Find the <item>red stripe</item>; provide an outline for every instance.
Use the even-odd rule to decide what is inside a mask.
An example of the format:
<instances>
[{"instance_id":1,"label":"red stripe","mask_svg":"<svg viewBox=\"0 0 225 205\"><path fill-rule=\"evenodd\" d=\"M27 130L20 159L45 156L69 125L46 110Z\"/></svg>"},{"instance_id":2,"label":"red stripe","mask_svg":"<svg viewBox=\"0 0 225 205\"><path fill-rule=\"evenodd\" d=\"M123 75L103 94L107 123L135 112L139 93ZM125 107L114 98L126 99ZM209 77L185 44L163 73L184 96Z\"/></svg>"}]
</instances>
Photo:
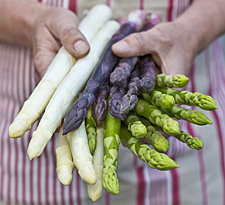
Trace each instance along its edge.
<instances>
[{"instance_id":1,"label":"red stripe","mask_svg":"<svg viewBox=\"0 0 225 205\"><path fill-rule=\"evenodd\" d=\"M137 170L138 185L137 200L137 205L144 205L145 191L145 186L144 171L144 167L142 166L143 167L139 167Z\"/></svg>"},{"instance_id":2,"label":"red stripe","mask_svg":"<svg viewBox=\"0 0 225 205\"><path fill-rule=\"evenodd\" d=\"M77 0L69 0L69 10L70 10L75 13L77 14Z\"/></svg>"},{"instance_id":3,"label":"red stripe","mask_svg":"<svg viewBox=\"0 0 225 205\"><path fill-rule=\"evenodd\" d=\"M105 193L105 205L110 205L110 195L106 190Z\"/></svg>"},{"instance_id":4,"label":"red stripe","mask_svg":"<svg viewBox=\"0 0 225 205\"><path fill-rule=\"evenodd\" d=\"M140 0L139 5L140 5L139 7L142 11L144 8L144 0Z\"/></svg>"},{"instance_id":5,"label":"red stripe","mask_svg":"<svg viewBox=\"0 0 225 205\"><path fill-rule=\"evenodd\" d=\"M80 177L78 173L77 174L76 186L77 194L77 204L80 205L81 205L81 197L80 188L81 190L80 183Z\"/></svg>"},{"instance_id":6,"label":"red stripe","mask_svg":"<svg viewBox=\"0 0 225 205\"><path fill-rule=\"evenodd\" d=\"M172 17L173 7L174 1L173 0L169 0L169 4L167 14L167 19L168 21L172 21Z\"/></svg>"},{"instance_id":7,"label":"red stripe","mask_svg":"<svg viewBox=\"0 0 225 205\"><path fill-rule=\"evenodd\" d=\"M111 0L107 0L106 3L111 9Z\"/></svg>"},{"instance_id":8,"label":"red stripe","mask_svg":"<svg viewBox=\"0 0 225 205\"><path fill-rule=\"evenodd\" d=\"M177 169L173 169L171 170L170 170L172 181L172 204L175 205L179 205L180 203L180 198L179 189L180 191L179 183L179 179ZM174 161L176 160L174 159L173 159Z\"/></svg>"}]
</instances>

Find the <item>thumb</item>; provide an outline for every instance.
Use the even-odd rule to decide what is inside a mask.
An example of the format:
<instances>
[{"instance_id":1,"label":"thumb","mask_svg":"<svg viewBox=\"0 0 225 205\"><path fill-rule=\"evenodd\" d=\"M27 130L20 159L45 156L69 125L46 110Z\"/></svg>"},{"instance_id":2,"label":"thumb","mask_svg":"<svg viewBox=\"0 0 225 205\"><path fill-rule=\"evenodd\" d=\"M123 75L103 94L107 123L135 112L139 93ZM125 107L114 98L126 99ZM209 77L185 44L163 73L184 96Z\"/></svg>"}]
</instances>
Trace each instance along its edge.
<instances>
[{"instance_id":1,"label":"thumb","mask_svg":"<svg viewBox=\"0 0 225 205\"><path fill-rule=\"evenodd\" d=\"M73 56L78 58L83 57L89 52L90 48L88 43L86 39L83 34L79 31L78 26L78 20L76 16L76 15L69 11L65 12L59 12L56 18L52 18L47 22L47 26L51 33L59 39L62 44Z\"/></svg>"},{"instance_id":2,"label":"thumb","mask_svg":"<svg viewBox=\"0 0 225 205\"><path fill-rule=\"evenodd\" d=\"M156 38L151 32L145 31L147 32L141 32L132 34L128 36L122 40L114 44L112 47L113 52L117 55L121 57L144 56L142 55L149 54L154 54Z\"/></svg>"}]
</instances>

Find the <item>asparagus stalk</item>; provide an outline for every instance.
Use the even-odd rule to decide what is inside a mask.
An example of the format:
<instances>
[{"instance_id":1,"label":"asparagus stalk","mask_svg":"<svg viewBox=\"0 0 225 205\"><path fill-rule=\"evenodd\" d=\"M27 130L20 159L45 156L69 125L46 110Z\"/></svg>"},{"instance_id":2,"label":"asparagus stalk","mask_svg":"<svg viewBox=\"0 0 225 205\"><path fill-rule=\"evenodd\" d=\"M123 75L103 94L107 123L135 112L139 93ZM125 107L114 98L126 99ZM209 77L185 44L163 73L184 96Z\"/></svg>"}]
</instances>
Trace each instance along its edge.
<instances>
[{"instance_id":1,"label":"asparagus stalk","mask_svg":"<svg viewBox=\"0 0 225 205\"><path fill-rule=\"evenodd\" d=\"M57 127L61 125L61 122L67 112L74 102L78 95L81 91L86 83L93 70L95 65L97 64L102 53L107 43L115 32L119 29L119 25L116 21L108 21L99 31L92 39L90 43L90 52L84 58L80 58L77 62L71 69L69 73L58 87L47 106L43 116L36 130L33 135L28 147L28 154L30 159L34 158L40 155L48 142L51 138Z\"/></svg>"},{"instance_id":2,"label":"asparagus stalk","mask_svg":"<svg viewBox=\"0 0 225 205\"><path fill-rule=\"evenodd\" d=\"M159 87L168 87L173 88L171 87L179 88L183 87L188 83L189 79L188 77L187 79L187 77L183 75L177 74L173 76L171 76L163 74L158 74L156 78L156 85Z\"/></svg>"},{"instance_id":3,"label":"asparagus stalk","mask_svg":"<svg viewBox=\"0 0 225 205\"><path fill-rule=\"evenodd\" d=\"M145 100L153 105L158 107L169 108L173 106L174 106L175 102L174 97L170 95L161 93L161 92L156 90L152 90L149 94L144 94L146 93L141 94L141 97Z\"/></svg>"},{"instance_id":4,"label":"asparagus stalk","mask_svg":"<svg viewBox=\"0 0 225 205\"><path fill-rule=\"evenodd\" d=\"M150 144L154 147L156 151L164 153L168 151L170 146L170 144L168 140L163 136L161 132L157 131L155 127L152 125L151 124L147 119L140 117L141 122L147 127L147 135L146 133L145 138L149 144Z\"/></svg>"},{"instance_id":5,"label":"asparagus stalk","mask_svg":"<svg viewBox=\"0 0 225 205\"><path fill-rule=\"evenodd\" d=\"M87 135L85 127L85 122L82 122L81 126L78 129L67 134L67 139L70 146L71 151L73 158L74 165L75 165L81 178L87 183L91 184L95 184L97 180L97 178L92 161L92 156L90 152L87 139Z\"/></svg>"},{"instance_id":6,"label":"asparagus stalk","mask_svg":"<svg viewBox=\"0 0 225 205\"><path fill-rule=\"evenodd\" d=\"M175 137L180 141L187 144L187 146L193 149L194 149L198 150L202 148L204 144L202 140L196 137L192 137L189 133L182 131L180 132L182 133L174 135L174 137Z\"/></svg>"},{"instance_id":7,"label":"asparagus stalk","mask_svg":"<svg viewBox=\"0 0 225 205\"><path fill-rule=\"evenodd\" d=\"M88 145L90 150L90 152L93 156L94 151L96 147L96 139L97 135L96 128L96 123L92 115L92 107L90 107L87 114L86 121L86 129L88 141Z\"/></svg>"},{"instance_id":8,"label":"asparagus stalk","mask_svg":"<svg viewBox=\"0 0 225 205\"><path fill-rule=\"evenodd\" d=\"M153 149L152 149L147 145L143 143L138 139L132 136L132 135L125 126L122 126L121 129L121 135L120 135L122 139L123 145L128 147L134 155L135 154L140 159L147 163L150 167L160 170L168 170L179 167L176 163L175 161L174 161L165 154L159 153Z\"/></svg>"},{"instance_id":9,"label":"asparagus stalk","mask_svg":"<svg viewBox=\"0 0 225 205\"><path fill-rule=\"evenodd\" d=\"M139 94L139 90L138 83L140 79L140 67L139 63L137 63L134 69L131 74L130 79L128 86L128 89L127 94L122 97L121 104L120 112L123 113L127 113L134 108L134 107L137 103L138 99L137 95Z\"/></svg>"},{"instance_id":10,"label":"asparagus stalk","mask_svg":"<svg viewBox=\"0 0 225 205\"><path fill-rule=\"evenodd\" d=\"M58 144L56 150L55 148L56 155L57 171L57 175L60 182L64 185L68 185L70 184L72 180L74 167L71 151L66 137L62 135L63 129L61 126L59 133L58 140Z\"/></svg>"},{"instance_id":11,"label":"asparagus stalk","mask_svg":"<svg viewBox=\"0 0 225 205\"><path fill-rule=\"evenodd\" d=\"M108 108L109 106L110 113L113 117L118 118L122 120L126 117L126 113L121 113L121 100L124 95L125 95L125 91L126 87L113 85L110 89L110 99L108 103Z\"/></svg>"},{"instance_id":12,"label":"asparagus stalk","mask_svg":"<svg viewBox=\"0 0 225 205\"><path fill-rule=\"evenodd\" d=\"M117 177L116 171L118 164L117 160L118 158L119 153L118 153L120 141L120 136L119 138L121 126L121 120L113 117L110 113L108 108L106 119L105 137L104 140L105 153L104 157L103 176L103 186L109 193L114 194L118 194L119 192L119 181Z\"/></svg>"},{"instance_id":13,"label":"asparagus stalk","mask_svg":"<svg viewBox=\"0 0 225 205\"><path fill-rule=\"evenodd\" d=\"M106 117L108 104L107 100L109 93L110 90L109 85L109 81L106 81L103 85L103 86L100 91L96 100L93 104L92 107L92 114L98 125L100 125L101 121Z\"/></svg>"},{"instance_id":14,"label":"asparagus stalk","mask_svg":"<svg viewBox=\"0 0 225 205\"><path fill-rule=\"evenodd\" d=\"M120 86L127 86L128 82L128 80L132 71L134 68L134 67L138 61L138 57L126 57L128 58L123 58L119 61L118 65L110 75L110 82L115 85Z\"/></svg>"},{"instance_id":15,"label":"asparagus stalk","mask_svg":"<svg viewBox=\"0 0 225 205\"><path fill-rule=\"evenodd\" d=\"M205 95L201 93L197 92L193 93L188 91L180 91L170 88L167 89L163 88L157 88L157 90L163 93L173 96L175 100L175 104L179 104L181 105L183 104L191 106L197 106L204 110L206 110L210 111L218 108L218 107L215 101L211 96Z\"/></svg>"},{"instance_id":16,"label":"asparagus stalk","mask_svg":"<svg viewBox=\"0 0 225 205\"><path fill-rule=\"evenodd\" d=\"M201 125L212 124L212 122L204 113L194 110L192 110L184 108L178 106L174 106L169 108L164 108L162 107L160 108L162 112L168 114L170 116L179 120L181 119L185 120L194 124Z\"/></svg>"},{"instance_id":17,"label":"asparagus stalk","mask_svg":"<svg viewBox=\"0 0 225 205\"><path fill-rule=\"evenodd\" d=\"M148 16L148 13L140 10L136 10L131 12L128 16L128 22L122 25L117 33L112 37L107 46L103 55L102 56L100 61L94 70L83 92L79 96L78 100L72 107L66 116L64 126L64 130L63 135L79 127L81 123L85 118L87 113L88 108L93 104L103 84L105 83L117 62L118 62L119 58L118 56L114 55L111 48L113 44L122 39L128 35L132 33L140 30L143 26L145 22L146 16Z\"/></svg>"},{"instance_id":18,"label":"asparagus stalk","mask_svg":"<svg viewBox=\"0 0 225 205\"><path fill-rule=\"evenodd\" d=\"M139 88L139 92L142 93L150 93L154 88L156 84L155 78L156 78L155 68L155 64L151 56L152 55L145 55L145 56L140 58L140 68L141 70L140 75L140 79L138 83Z\"/></svg>"},{"instance_id":19,"label":"asparagus stalk","mask_svg":"<svg viewBox=\"0 0 225 205\"><path fill-rule=\"evenodd\" d=\"M135 110L137 114L142 116L149 120L152 124L156 124L158 126L162 128L165 133L171 135L180 134L181 132L178 122L169 117L167 114L163 114L158 108L150 104L146 101L141 99L139 99L137 105L135 106Z\"/></svg>"},{"instance_id":20,"label":"asparagus stalk","mask_svg":"<svg viewBox=\"0 0 225 205\"><path fill-rule=\"evenodd\" d=\"M118 65L111 74L110 77L110 82L114 84L115 85L121 86L128 83L128 78L129 78L131 73L139 59L139 57L135 56L136 57L131 57L123 58L121 59ZM147 22L141 31L146 31L150 29L161 21L160 15L154 14L152 16L151 14L149 21L147 21Z\"/></svg>"},{"instance_id":21,"label":"asparagus stalk","mask_svg":"<svg viewBox=\"0 0 225 205\"><path fill-rule=\"evenodd\" d=\"M143 138L147 133L147 129L145 125L144 125L133 111L130 111L126 117L123 122L127 126L129 131L131 132L134 137L139 138Z\"/></svg>"},{"instance_id":22,"label":"asparagus stalk","mask_svg":"<svg viewBox=\"0 0 225 205\"><path fill-rule=\"evenodd\" d=\"M94 185L88 184L87 185L88 194L92 201L95 201L101 197L102 193L102 176L103 166L104 148L104 141L105 123L103 122L98 125L97 128L97 141L96 148L94 152L93 159L93 163L95 171L97 176L97 180L95 184Z\"/></svg>"},{"instance_id":23,"label":"asparagus stalk","mask_svg":"<svg viewBox=\"0 0 225 205\"><path fill-rule=\"evenodd\" d=\"M75 64L76 60L64 47L61 47L57 54L51 63L47 70L47 71L28 99L24 103L22 108L12 123L9 127L9 136L13 138L17 138L23 136L27 130L29 130L35 121L41 116L50 100L57 88L68 73L73 65ZM91 39L97 32L112 16L112 12L110 8L104 4L100 4L93 7L84 19L80 23L78 28L86 38L89 43Z\"/></svg>"}]
</instances>

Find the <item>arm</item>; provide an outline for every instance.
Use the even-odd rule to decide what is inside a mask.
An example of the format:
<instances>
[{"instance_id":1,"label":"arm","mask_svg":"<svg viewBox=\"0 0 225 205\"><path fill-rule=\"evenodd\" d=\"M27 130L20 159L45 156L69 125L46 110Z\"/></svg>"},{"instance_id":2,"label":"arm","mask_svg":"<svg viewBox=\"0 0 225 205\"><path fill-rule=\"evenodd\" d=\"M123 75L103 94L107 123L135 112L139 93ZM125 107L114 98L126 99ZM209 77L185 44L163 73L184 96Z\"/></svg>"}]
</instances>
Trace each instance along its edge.
<instances>
[{"instance_id":1,"label":"arm","mask_svg":"<svg viewBox=\"0 0 225 205\"><path fill-rule=\"evenodd\" d=\"M144 55L150 53L158 65L161 66L162 72L168 75L180 74L189 75L193 61L196 55L206 48L215 38L225 32L225 15L223 15L225 8L225 0L195 0L191 6L179 17L175 21L171 22L160 23L153 28L147 31L131 35L113 46L113 50L115 54L122 57L126 57L138 55Z\"/></svg>"},{"instance_id":2,"label":"arm","mask_svg":"<svg viewBox=\"0 0 225 205\"><path fill-rule=\"evenodd\" d=\"M6 42L20 44L29 47L33 49L34 61L35 66L42 78L47 68L62 45L75 57L79 58L87 54L89 50L89 46L85 38L77 28L78 24L78 20L75 14L63 8L54 8L29 0L0 0L0 42Z\"/></svg>"}]
</instances>

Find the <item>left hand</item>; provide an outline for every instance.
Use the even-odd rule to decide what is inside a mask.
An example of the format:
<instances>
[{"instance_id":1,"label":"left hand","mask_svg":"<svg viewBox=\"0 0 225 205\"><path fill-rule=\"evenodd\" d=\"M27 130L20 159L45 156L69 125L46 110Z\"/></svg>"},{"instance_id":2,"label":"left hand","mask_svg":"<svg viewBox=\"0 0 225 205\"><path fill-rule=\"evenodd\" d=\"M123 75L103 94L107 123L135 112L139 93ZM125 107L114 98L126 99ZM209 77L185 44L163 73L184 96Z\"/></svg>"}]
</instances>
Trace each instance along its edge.
<instances>
[{"instance_id":1,"label":"left hand","mask_svg":"<svg viewBox=\"0 0 225 205\"><path fill-rule=\"evenodd\" d=\"M164 23L160 23L151 29L145 32L141 32L132 34L119 42L113 45L112 49L115 54L121 57L140 56L147 54L151 54L157 64L161 69L162 72L167 75L182 74L189 76L191 69L192 64L196 54L196 44L192 40L192 36L190 32L182 25L178 23L174 22L168 22Z\"/></svg>"}]
</instances>

